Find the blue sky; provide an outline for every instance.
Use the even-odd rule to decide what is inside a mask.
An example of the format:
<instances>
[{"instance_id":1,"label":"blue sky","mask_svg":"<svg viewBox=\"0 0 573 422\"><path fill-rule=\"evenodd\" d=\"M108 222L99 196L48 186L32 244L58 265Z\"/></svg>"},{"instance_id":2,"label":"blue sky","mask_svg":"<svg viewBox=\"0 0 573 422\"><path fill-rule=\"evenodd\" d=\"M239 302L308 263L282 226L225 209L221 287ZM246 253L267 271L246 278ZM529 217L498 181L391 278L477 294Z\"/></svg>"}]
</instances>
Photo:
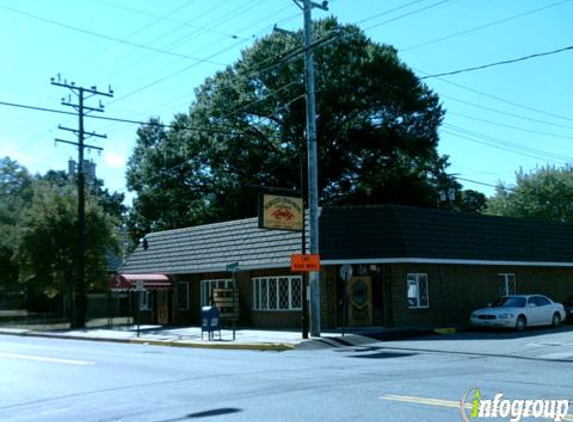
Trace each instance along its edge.
<instances>
[{"instance_id":1,"label":"blue sky","mask_svg":"<svg viewBox=\"0 0 573 422\"><path fill-rule=\"evenodd\" d=\"M58 130L58 125L77 128L77 117L10 107L6 103L70 111L59 103L70 92L50 85L50 78L59 73L61 77L87 87L94 85L105 92L110 84L116 94L113 99L102 98L107 117L144 121L154 115L169 123L174 113L185 112L194 98L194 90L206 77L234 61L257 38L270 34L274 25L293 30L302 27L302 14L292 0L73 0L0 0L0 51L2 75L0 82L0 156L10 156L34 173L67 168L67 159L78 157L74 146L54 143L55 137L75 141L73 134ZM424 80L440 97L447 112L441 131L440 153L450 155L451 169L465 187L491 195L497 182L513 183L517 169L528 171L547 164L561 166L573 161L573 50L491 68ZM400 58L421 77L552 51L573 45L573 0L333 0L327 13L315 8L313 18L335 15L343 23L358 23L373 41L392 44L399 50ZM97 164L97 174L111 190L125 192L125 167L135 143L137 125L86 119L86 130L107 134L107 139L92 139L87 142L104 148L104 152L86 155Z\"/></svg>"}]
</instances>

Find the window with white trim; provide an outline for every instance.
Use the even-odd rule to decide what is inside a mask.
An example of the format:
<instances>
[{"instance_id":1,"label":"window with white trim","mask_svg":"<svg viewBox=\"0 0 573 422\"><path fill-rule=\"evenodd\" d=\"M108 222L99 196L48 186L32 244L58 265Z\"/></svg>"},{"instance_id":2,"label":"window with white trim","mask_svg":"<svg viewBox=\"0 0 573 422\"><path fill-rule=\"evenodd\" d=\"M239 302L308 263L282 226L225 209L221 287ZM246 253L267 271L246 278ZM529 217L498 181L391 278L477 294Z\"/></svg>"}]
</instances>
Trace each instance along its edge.
<instances>
[{"instance_id":1,"label":"window with white trim","mask_svg":"<svg viewBox=\"0 0 573 422\"><path fill-rule=\"evenodd\" d=\"M212 291L215 289L222 289L233 288L233 279L216 279L212 280L201 280L201 293L200 291L201 298L201 306L211 306Z\"/></svg>"},{"instance_id":2,"label":"window with white trim","mask_svg":"<svg viewBox=\"0 0 573 422\"><path fill-rule=\"evenodd\" d=\"M516 275L513 273L498 273L499 287L499 295L504 296L516 294Z\"/></svg>"},{"instance_id":3,"label":"window with white trim","mask_svg":"<svg viewBox=\"0 0 573 422\"><path fill-rule=\"evenodd\" d=\"M189 282L179 282L177 286L178 291L177 289L178 309L181 310L190 310L190 289Z\"/></svg>"},{"instance_id":4,"label":"window with white trim","mask_svg":"<svg viewBox=\"0 0 573 422\"><path fill-rule=\"evenodd\" d=\"M428 275L424 273L409 273L407 276L407 298L408 308L412 309L427 308L429 307L429 290Z\"/></svg>"},{"instance_id":5,"label":"window with white trim","mask_svg":"<svg viewBox=\"0 0 573 422\"><path fill-rule=\"evenodd\" d=\"M253 309L261 311L288 310L287 311L302 310L302 281L300 276L279 276L277 277L264 277L252 279L253 285Z\"/></svg>"}]
</instances>

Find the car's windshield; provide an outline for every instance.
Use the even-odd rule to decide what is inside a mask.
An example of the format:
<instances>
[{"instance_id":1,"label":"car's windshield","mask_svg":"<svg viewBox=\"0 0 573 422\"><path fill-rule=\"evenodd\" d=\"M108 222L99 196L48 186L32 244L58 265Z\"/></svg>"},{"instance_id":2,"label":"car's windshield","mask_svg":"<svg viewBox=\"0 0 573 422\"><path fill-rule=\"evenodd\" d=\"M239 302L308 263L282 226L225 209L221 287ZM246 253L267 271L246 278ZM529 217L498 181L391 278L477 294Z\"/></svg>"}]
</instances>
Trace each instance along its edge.
<instances>
[{"instance_id":1,"label":"car's windshield","mask_svg":"<svg viewBox=\"0 0 573 422\"><path fill-rule=\"evenodd\" d=\"M526 299L522 297L501 297L497 299L492 303L493 308L494 307L525 307Z\"/></svg>"}]
</instances>

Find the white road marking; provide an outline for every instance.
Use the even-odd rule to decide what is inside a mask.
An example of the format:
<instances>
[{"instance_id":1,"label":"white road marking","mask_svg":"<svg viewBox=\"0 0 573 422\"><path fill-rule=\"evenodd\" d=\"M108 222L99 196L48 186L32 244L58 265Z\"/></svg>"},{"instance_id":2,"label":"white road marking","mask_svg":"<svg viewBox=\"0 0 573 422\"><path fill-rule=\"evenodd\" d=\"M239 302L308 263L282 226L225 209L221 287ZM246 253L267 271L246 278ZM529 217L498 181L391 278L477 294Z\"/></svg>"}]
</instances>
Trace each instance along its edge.
<instances>
[{"instance_id":1,"label":"white road marking","mask_svg":"<svg viewBox=\"0 0 573 422\"><path fill-rule=\"evenodd\" d=\"M550 353L538 356L540 357L538 358L553 360L572 360L573 362L573 352L553 352L555 353Z\"/></svg>"},{"instance_id":2,"label":"white road marking","mask_svg":"<svg viewBox=\"0 0 573 422\"><path fill-rule=\"evenodd\" d=\"M0 358L28 360L44 362L55 363L84 366L89 365L94 365L95 362L79 360L64 359L47 357L42 356L26 355L0 352Z\"/></svg>"},{"instance_id":3,"label":"white road marking","mask_svg":"<svg viewBox=\"0 0 573 422\"><path fill-rule=\"evenodd\" d=\"M447 407L460 409L461 403L460 401L452 401L439 399L419 397L409 396L395 395L390 394L379 397L384 400L404 402L428 405L442 407ZM466 408L471 408L469 404L466 404Z\"/></svg>"},{"instance_id":4,"label":"white road marking","mask_svg":"<svg viewBox=\"0 0 573 422\"><path fill-rule=\"evenodd\" d=\"M461 405L461 401L455 401L421 397L388 394L380 397L380 399L385 400L393 401L426 405L441 407L454 408L460 409ZM561 420L566 421L573 422L573 414L569 414ZM467 409L471 409L471 405L467 402L465 406Z\"/></svg>"}]
</instances>

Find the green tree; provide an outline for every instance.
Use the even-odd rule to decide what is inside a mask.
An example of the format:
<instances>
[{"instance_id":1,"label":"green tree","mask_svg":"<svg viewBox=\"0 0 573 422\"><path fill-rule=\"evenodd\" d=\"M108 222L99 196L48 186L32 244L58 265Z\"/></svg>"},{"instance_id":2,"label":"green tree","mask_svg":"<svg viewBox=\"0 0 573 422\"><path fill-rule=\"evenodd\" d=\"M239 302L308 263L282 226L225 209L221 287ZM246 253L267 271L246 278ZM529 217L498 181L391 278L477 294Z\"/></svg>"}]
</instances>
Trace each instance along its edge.
<instances>
[{"instance_id":1,"label":"green tree","mask_svg":"<svg viewBox=\"0 0 573 422\"><path fill-rule=\"evenodd\" d=\"M32 199L32 178L26 169L8 157L4 157L0 162L0 293L4 296L20 291L21 287L18 283L18 268L12 259L14 251L17 245L18 231L22 213L30 204Z\"/></svg>"},{"instance_id":2,"label":"green tree","mask_svg":"<svg viewBox=\"0 0 573 422\"><path fill-rule=\"evenodd\" d=\"M117 192L110 192L104 185L102 179L96 179L86 178L86 190L93 198L97 200L99 204L107 214L119 220L123 219L129 208L124 205L125 195ZM76 186L77 182L77 177L61 170L49 170L43 175L37 175L35 179L45 181L52 185L62 188L72 186Z\"/></svg>"},{"instance_id":3,"label":"green tree","mask_svg":"<svg viewBox=\"0 0 573 422\"><path fill-rule=\"evenodd\" d=\"M514 187L501 184L497 187L495 195L488 199L487 210L488 214L528 218L532 218L569 223L573 223L573 166L567 166L559 168L552 166L541 167L526 174L521 168L516 174L516 181Z\"/></svg>"},{"instance_id":4,"label":"green tree","mask_svg":"<svg viewBox=\"0 0 573 422\"><path fill-rule=\"evenodd\" d=\"M76 286L74 282L78 276L75 272L78 240L77 219L77 196L73 187L56 185L43 181L36 181L34 188L34 196L30 207L23 213L18 247L16 251L15 258L19 266L19 280L28 287L28 291L32 296L53 297L58 294L69 294L75 304ZM116 220L106 214L95 198L89 196L86 203L86 273L87 289L101 288L106 281L107 253L111 250L117 250L117 242L115 234ZM85 315L77 320L85 320Z\"/></svg>"},{"instance_id":5,"label":"green tree","mask_svg":"<svg viewBox=\"0 0 573 422\"><path fill-rule=\"evenodd\" d=\"M155 119L138 131L137 145L127 167L128 187L137 193L131 218L133 227L142 232L255 215L257 187L262 185L296 190L300 187L300 157L306 150L305 132L304 65L302 54L302 32L294 36L276 33L263 38L244 51L237 62L207 79L196 91L196 97L188 114L176 116L169 128L158 126ZM453 178L444 172L446 158L437 154L438 136L437 130L444 113L437 96L401 61L393 47L372 42L357 26L340 24L333 18L315 22L316 39L321 40L315 49L319 183L321 205L393 203L435 207L438 199L438 179L454 182Z\"/></svg>"}]
</instances>

